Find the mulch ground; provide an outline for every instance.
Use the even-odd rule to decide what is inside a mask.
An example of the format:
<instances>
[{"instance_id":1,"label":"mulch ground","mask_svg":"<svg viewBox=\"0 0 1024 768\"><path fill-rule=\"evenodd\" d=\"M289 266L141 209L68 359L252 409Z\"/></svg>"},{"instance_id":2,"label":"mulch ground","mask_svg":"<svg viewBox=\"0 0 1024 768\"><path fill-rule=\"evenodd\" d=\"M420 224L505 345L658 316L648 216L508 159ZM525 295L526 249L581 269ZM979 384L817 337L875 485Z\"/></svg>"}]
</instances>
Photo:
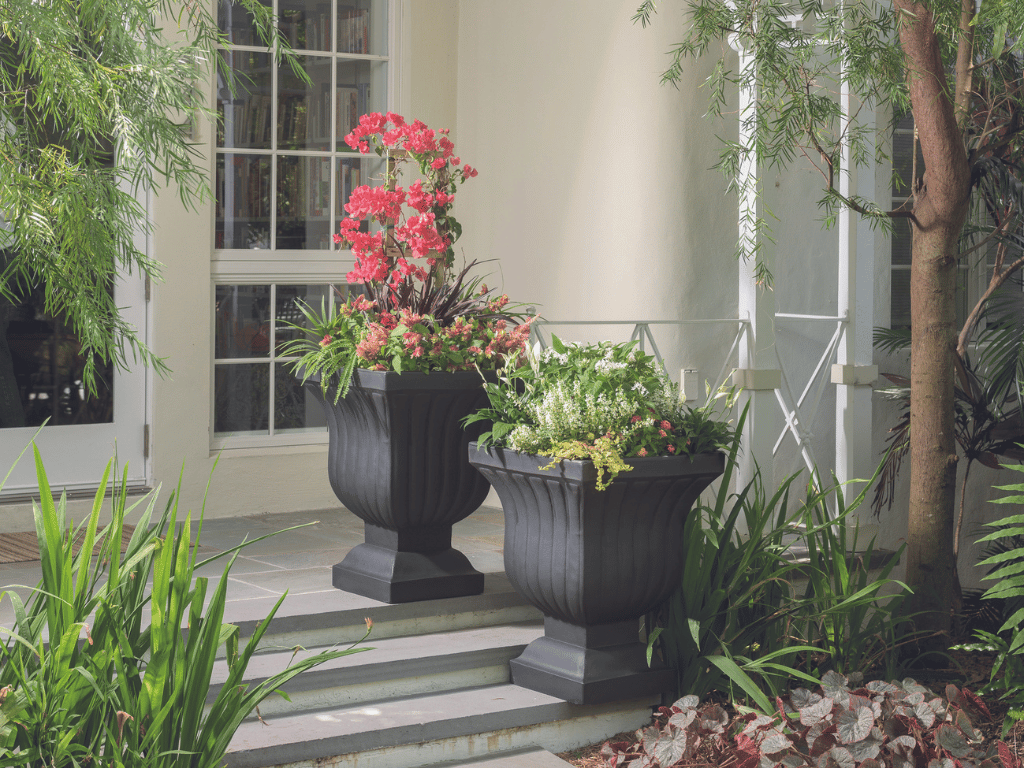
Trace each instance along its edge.
<instances>
[{"instance_id":1,"label":"mulch ground","mask_svg":"<svg viewBox=\"0 0 1024 768\"><path fill-rule=\"evenodd\" d=\"M988 680L993 660L992 654L951 651L949 667L918 670L908 676L942 694L946 685L950 683L976 691ZM560 757L578 768L606 768L606 764L600 756L603 742L558 754ZM988 741L1000 738L1003 720L1008 708L1004 703L992 697L982 697L994 716L990 722L972 722ZM1024 722L1018 722L1004 740L1018 758L1024 761ZM635 741L635 731L618 733L605 741ZM690 762L677 764L682 767L688 766L704 766L708 764L698 758Z\"/></svg>"}]
</instances>

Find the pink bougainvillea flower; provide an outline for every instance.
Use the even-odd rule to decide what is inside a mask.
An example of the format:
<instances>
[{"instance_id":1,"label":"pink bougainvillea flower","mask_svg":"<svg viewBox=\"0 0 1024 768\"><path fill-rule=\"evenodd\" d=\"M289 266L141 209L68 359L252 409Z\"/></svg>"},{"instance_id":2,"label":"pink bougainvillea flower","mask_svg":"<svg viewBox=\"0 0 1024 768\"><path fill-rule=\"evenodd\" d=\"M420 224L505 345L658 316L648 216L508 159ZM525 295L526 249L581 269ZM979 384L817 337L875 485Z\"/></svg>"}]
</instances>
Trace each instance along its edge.
<instances>
[{"instance_id":1,"label":"pink bougainvillea flower","mask_svg":"<svg viewBox=\"0 0 1024 768\"><path fill-rule=\"evenodd\" d=\"M422 185L422 180L416 180L408 189L406 200L407 204L420 213L425 213L430 210L435 197L428 192L424 192Z\"/></svg>"}]
</instances>

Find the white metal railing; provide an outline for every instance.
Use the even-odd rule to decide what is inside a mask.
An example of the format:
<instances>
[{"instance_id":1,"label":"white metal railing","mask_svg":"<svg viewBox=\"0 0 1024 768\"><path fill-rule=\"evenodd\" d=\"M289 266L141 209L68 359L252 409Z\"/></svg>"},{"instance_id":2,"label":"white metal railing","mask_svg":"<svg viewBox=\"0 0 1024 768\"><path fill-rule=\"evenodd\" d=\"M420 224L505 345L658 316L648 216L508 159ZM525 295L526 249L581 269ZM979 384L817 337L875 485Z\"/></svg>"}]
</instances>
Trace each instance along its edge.
<instances>
[{"instance_id":1,"label":"white metal railing","mask_svg":"<svg viewBox=\"0 0 1024 768\"><path fill-rule=\"evenodd\" d=\"M591 321L581 320L551 320L539 317L531 326L531 340L540 344L542 349L547 348L548 343L544 336L543 326L633 326L629 341L638 341L639 350L646 353L649 344L653 356L662 367L666 374L671 376L652 332L650 326L668 325L677 326L727 325L737 325L737 332L725 356L717 377L712 383L712 391L716 390L725 383L730 371L729 364L733 354L737 351L741 338L750 324L748 320L733 318L721 318L682 320L597 320Z\"/></svg>"},{"instance_id":2,"label":"white metal railing","mask_svg":"<svg viewBox=\"0 0 1024 768\"><path fill-rule=\"evenodd\" d=\"M794 398L791 385L776 344L775 351L779 366L781 385L775 392L778 404L782 412L785 424L773 447L773 456L777 454L787 433L792 434L807 468L812 474L816 468L811 442L813 435L803 424L812 424L817 414L826 385L830 382L829 363L834 357L843 337L848 319L843 316L834 316L776 313L776 321L791 321L835 323L836 328L798 398ZM800 410L815 385L816 389L809 413L801 414Z\"/></svg>"},{"instance_id":3,"label":"white metal railing","mask_svg":"<svg viewBox=\"0 0 1024 768\"><path fill-rule=\"evenodd\" d=\"M772 455L777 455L787 434L791 434L808 469L813 472L816 467L811 442L814 434L804 426L814 422L827 386L830 382L830 362L834 360L848 322L847 317L808 314L776 313L774 318L781 324L791 322L814 323L835 323L835 329L801 391L799 397L795 397L791 378L775 344L775 353L780 372L780 387L775 390L775 397L785 423L774 445ZM713 391L725 383L731 372L730 363L750 325L749 319L721 318L685 320L551 320L540 318L531 327L531 341L539 343L542 349L549 345L544 331L550 326L588 327L595 326L632 326L630 341L637 341L640 351L647 352L649 345L651 353L668 374L664 359L650 326L670 325L675 326L735 325L737 330L734 339L726 352L719 372L713 383ZM811 398L809 410L804 405Z\"/></svg>"}]
</instances>

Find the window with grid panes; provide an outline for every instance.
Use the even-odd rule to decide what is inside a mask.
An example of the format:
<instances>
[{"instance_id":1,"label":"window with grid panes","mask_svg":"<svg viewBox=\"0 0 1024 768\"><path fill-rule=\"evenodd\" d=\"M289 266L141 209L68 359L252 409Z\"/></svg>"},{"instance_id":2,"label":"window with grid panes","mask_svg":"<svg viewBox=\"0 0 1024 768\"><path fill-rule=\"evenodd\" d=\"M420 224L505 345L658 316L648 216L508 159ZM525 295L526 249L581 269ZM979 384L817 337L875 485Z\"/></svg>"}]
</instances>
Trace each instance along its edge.
<instances>
[{"instance_id":1,"label":"window with grid panes","mask_svg":"<svg viewBox=\"0 0 1024 768\"><path fill-rule=\"evenodd\" d=\"M897 217L893 223L890 252L891 261L890 328L910 328L910 276L912 249L912 230L909 219ZM910 194L914 170L914 155L916 150L917 157L916 170L919 178L924 169L923 159L914 137L914 124L912 115L907 114L894 127L892 151L893 177L891 192L893 209L897 209L907 201ZM957 318L960 325L966 320L969 298L972 293L974 282L971 278L970 265L966 260L961 260L958 273Z\"/></svg>"},{"instance_id":2,"label":"window with grid panes","mask_svg":"<svg viewBox=\"0 0 1024 768\"><path fill-rule=\"evenodd\" d=\"M333 285L344 291L344 275L351 267L351 255L334 249L333 239L351 190L383 174L383 160L353 152L342 140L365 112L387 112L391 103L393 3L388 0L263 0L274 12L281 33L295 51L297 64L309 81L298 76L287 61L276 62L253 29L251 14L227 0L218 5L218 24L232 46L219 51L215 100L220 118L216 137L213 292L215 322L213 419L215 447L320 442L326 438L321 409L293 378L288 359L277 354L282 344L298 332L285 323L302 323L298 300L317 306L331 298Z\"/></svg>"}]
</instances>

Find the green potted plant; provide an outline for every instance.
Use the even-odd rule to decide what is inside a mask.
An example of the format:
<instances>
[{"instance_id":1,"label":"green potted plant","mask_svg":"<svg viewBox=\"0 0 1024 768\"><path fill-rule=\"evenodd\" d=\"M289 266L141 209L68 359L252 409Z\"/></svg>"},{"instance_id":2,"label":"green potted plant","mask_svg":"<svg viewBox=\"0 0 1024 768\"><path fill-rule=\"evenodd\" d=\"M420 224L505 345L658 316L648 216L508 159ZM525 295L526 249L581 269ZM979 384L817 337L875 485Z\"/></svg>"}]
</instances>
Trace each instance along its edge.
<instances>
[{"instance_id":1,"label":"green potted plant","mask_svg":"<svg viewBox=\"0 0 1024 768\"><path fill-rule=\"evenodd\" d=\"M330 444L328 468L331 485L342 504L364 521L366 539L333 568L334 587L389 603L477 594L483 591L483 577L462 553L451 547L452 525L475 511L487 496L488 484L467 462L467 446L484 428L478 424L465 431L460 422L487 402L476 370L489 371L522 354L530 327L509 309L507 296L496 296L470 273L476 260L456 271L454 245L462 229L450 212L459 186L478 172L457 157L445 130L435 132L419 121L408 123L399 114L365 114L344 141L364 154L372 149L387 161L381 184L353 189L335 242L349 246L356 260L347 280L363 290L335 307L302 307L307 320L306 335L287 344L283 353L297 356L296 369L326 410ZM413 162L421 177L406 187L398 185L403 166Z\"/></svg>"},{"instance_id":2,"label":"green potted plant","mask_svg":"<svg viewBox=\"0 0 1024 768\"><path fill-rule=\"evenodd\" d=\"M639 618L667 597L677 586L683 564L680 557L683 525L696 498L724 469L724 450L734 436L730 424L717 417L717 396L698 409L681 402L678 388L653 359L637 350L635 344L566 345L554 337L552 348L531 356L527 365L504 371L497 382L485 384L490 405L467 419L494 423L470 449L470 461L496 489L505 512L504 567L513 586L545 614L545 633L511 662L514 683L576 703L595 703L646 696L672 687L672 670L649 667L645 645L639 641ZM721 393L730 408L733 394Z\"/></svg>"}]
</instances>

